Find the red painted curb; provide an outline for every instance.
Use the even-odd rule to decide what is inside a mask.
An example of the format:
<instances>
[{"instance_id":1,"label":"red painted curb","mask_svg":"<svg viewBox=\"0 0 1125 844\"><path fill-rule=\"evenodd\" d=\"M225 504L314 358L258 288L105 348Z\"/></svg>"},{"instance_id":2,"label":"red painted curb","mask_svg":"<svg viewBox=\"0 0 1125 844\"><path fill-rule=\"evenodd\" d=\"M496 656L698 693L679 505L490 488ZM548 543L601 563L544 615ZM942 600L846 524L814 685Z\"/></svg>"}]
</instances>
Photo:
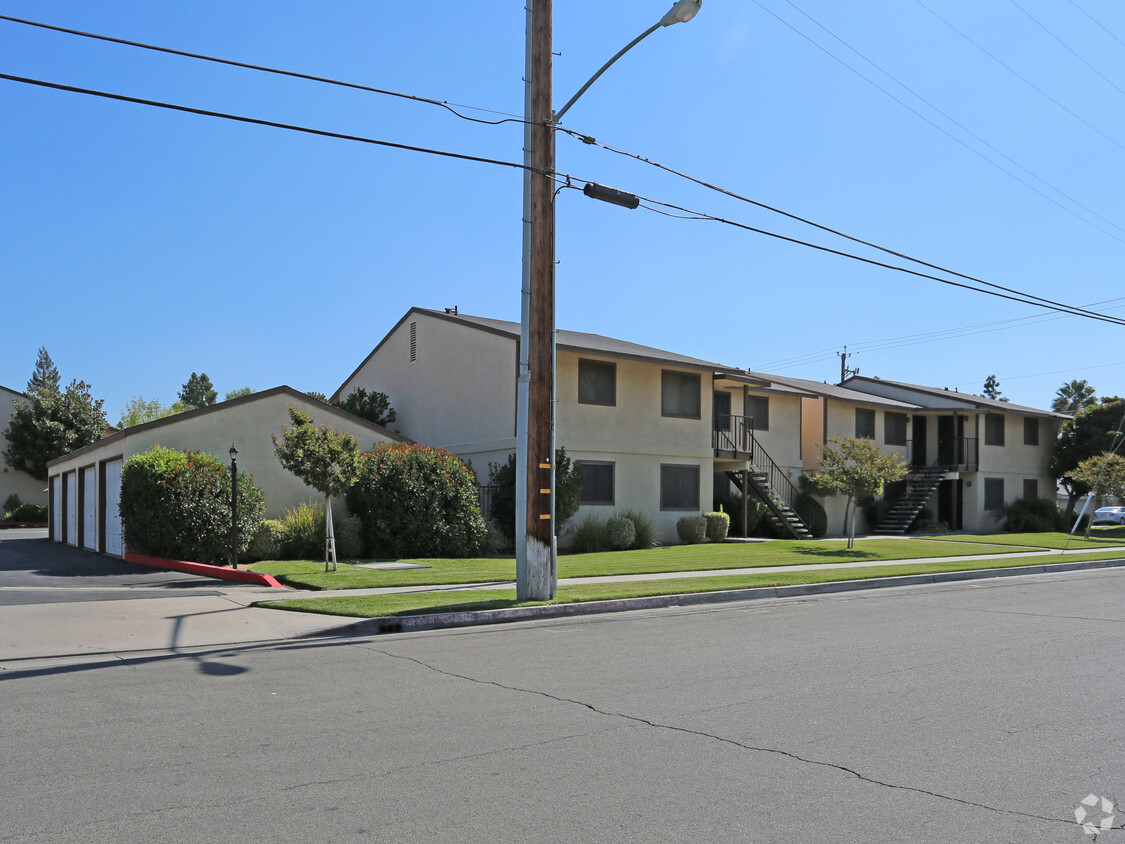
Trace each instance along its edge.
<instances>
[{"instance_id":1,"label":"red painted curb","mask_svg":"<svg viewBox=\"0 0 1125 844\"><path fill-rule=\"evenodd\" d=\"M125 561L161 568L176 570L208 577L233 580L282 589L286 588L271 575L234 569L225 567L186 561L180 561L151 557L126 552L124 556Z\"/></svg>"},{"instance_id":2,"label":"red painted curb","mask_svg":"<svg viewBox=\"0 0 1125 844\"><path fill-rule=\"evenodd\" d=\"M0 521L0 527L48 527L48 522L26 522L14 521L8 522Z\"/></svg>"}]
</instances>

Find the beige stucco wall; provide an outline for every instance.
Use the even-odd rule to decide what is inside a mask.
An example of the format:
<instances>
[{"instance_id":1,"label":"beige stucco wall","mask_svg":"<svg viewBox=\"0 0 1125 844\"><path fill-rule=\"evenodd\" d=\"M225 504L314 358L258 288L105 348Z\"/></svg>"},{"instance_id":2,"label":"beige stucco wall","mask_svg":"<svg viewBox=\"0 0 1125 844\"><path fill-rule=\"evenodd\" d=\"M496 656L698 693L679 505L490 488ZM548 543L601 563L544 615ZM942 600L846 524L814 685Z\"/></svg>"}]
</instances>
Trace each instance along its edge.
<instances>
[{"instance_id":1,"label":"beige stucco wall","mask_svg":"<svg viewBox=\"0 0 1125 844\"><path fill-rule=\"evenodd\" d=\"M356 436L362 449L369 451L376 443L394 441L395 436L385 434L364 422L296 393L265 391L268 395L259 394L124 431L52 464L49 469L50 476L54 477L118 457L127 459L158 444L169 448L198 450L215 456L229 464L229 450L233 442L238 451L238 470L251 475L255 484L264 492L267 518L280 518L288 509L306 501L320 501L322 496L282 467L273 450L272 437L281 437L285 425L289 423L288 408L292 403L310 414L315 425L326 425Z\"/></svg>"},{"instance_id":2,"label":"beige stucco wall","mask_svg":"<svg viewBox=\"0 0 1125 844\"><path fill-rule=\"evenodd\" d=\"M3 435L9 426L11 417L14 411L14 399L23 398L20 394L0 386L0 508L10 495L17 494L22 502L41 505L46 505L48 500L46 481L40 481L21 471L14 470L3 456L8 447L7 439Z\"/></svg>"},{"instance_id":3,"label":"beige stucco wall","mask_svg":"<svg viewBox=\"0 0 1125 844\"><path fill-rule=\"evenodd\" d=\"M343 398L356 388L386 392L397 418L389 427L417 442L444 448L472 461L480 476L487 477L487 465L480 465L487 455L515 451L517 340L417 312L411 314L388 335L371 357L342 386L338 394ZM410 324L415 323L415 362L410 362Z\"/></svg>"}]
</instances>

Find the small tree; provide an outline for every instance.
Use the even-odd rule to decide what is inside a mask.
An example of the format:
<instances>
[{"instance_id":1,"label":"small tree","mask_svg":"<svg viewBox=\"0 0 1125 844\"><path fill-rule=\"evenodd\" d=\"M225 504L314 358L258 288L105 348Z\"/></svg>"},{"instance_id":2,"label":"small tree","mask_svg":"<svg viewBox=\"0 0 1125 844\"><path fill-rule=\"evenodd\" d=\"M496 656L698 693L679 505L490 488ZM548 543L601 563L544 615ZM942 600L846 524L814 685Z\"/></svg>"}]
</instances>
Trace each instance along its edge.
<instances>
[{"instance_id":1,"label":"small tree","mask_svg":"<svg viewBox=\"0 0 1125 844\"><path fill-rule=\"evenodd\" d=\"M988 376L983 386L983 396L990 399L999 401L1008 402L1007 398L1001 394L999 382L996 376L993 374Z\"/></svg>"},{"instance_id":2,"label":"small tree","mask_svg":"<svg viewBox=\"0 0 1125 844\"><path fill-rule=\"evenodd\" d=\"M1075 379L1063 384L1057 391L1052 404L1052 410L1056 412L1073 414L1095 404L1097 400L1095 393L1095 388L1084 379Z\"/></svg>"},{"instance_id":3,"label":"small tree","mask_svg":"<svg viewBox=\"0 0 1125 844\"><path fill-rule=\"evenodd\" d=\"M1092 405L1080 411L1063 425L1049 463L1050 470L1068 493L1067 518L1072 517L1077 500L1089 490L1088 486L1074 474L1077 468L1084 460L1101 455L1111 449L1125 419L1125 400L1111 401L1103 398L1103 403Z\"/></svg>"},{"instance_id":4,"label":"small tree","mask_svg":"<svg viewBox=\"0 0 1125 844\"><path fill-rule=\"evenodd\" d=\"M510 540L515 540L516 479L516 456L513 452L503 464L489 464L489 484L494 487L490 503L490 515L495 521L500 531ZM556 450L555 494L555 521L559 532L579 509L583 482L581 471L570 459L562 447Z\"/></svg>"},{"instance_id":5,"label":"small tree","mask_svg":"<svg viewBox=\"0 0 1125 844\"><path fill-rule=\"evenodd\" d=\"M253 394L253 389L247 386L247 387L238 388L227 392L224 397L224 401L228 401Z\"/></svg>"},{"instance_id":6,"label":"small tree","mask_svg":"<svg viewBox=\"0 0 1125 844\"><path fill-rule=\"evenodd\" d=\"M5 458L14 469L25 472L38 480L47 480L47 462L92 443L106 435L107 423L102 400L93 400L88 383L74 380L62 391L58 373L45 348L40 348L36 366L27 386L27 400L14 399L14 410L4 434L8 444L4 452Z\"/></svg>"},{"instance_id":7,"label":"small tree","mask_svg":"<svg viewBox=\"0 0 1125 844\"><path fill-rule=\"evenodd\" d=\"M176 412L173 408L164 406L158 399L146 400L140 395L134 395L126 405L118 424L118 428L133 427L171 415Z\"/></svg>"},{"instance_id":8,"label":"small tree","mask_svg":"<svg viewBox=\"0 0 1125 844\"><path fill-rule=\"evenodd\" d=\"M1094 499L1095 506L1105 497L1111 495L1125 502L1125 458L1110 452L1085 459L1077 467L1071 475L1077 480L1086 485ZM1089 539L1093 516L1092 512L1085 527L1085 538Z\"/></svg>"},{"instance_id":9,"label":"small tree","mask_svg":"<svg viewBox=\"0 0 1125 844\"><path fill-rule=\"evenodd\" d=\"M213 387L211 380L205 373L198 374L193 371L190 377L183 385L178 395L180 402L184 405L190 405L192 409L214 405L217 401L217 392Z\"/></svg>"},{"instance_id":10,"label":"small tree","mask_svg":"<svg viewBox=\"0 0 1125 844\"><path fill-rule=\"evenodd\" d=\"M378 391L368 393L366 389L356 388L347 397L337 403L341 409L379 425L386 426L395 421L396 417L395 410L389 405L389 398L385 393Z\"/></svg>"},{"instance_id":11,"label":"small tree","mask_svg":"<svg viewBox=\"0 0 1125 844\"><path fill-rule=\"evenodd\" d=\"M844 494L848 496L845 512L845 529L848 539L847 547L851 549L854 545L854 525L858 498L879 494L885 484L899 480L907 474L909 468L901 456L883 452L875 445L867 441L850 437L834 437L824 449L819 462L819 470L810 477L808 484L811 491L829 495Z\"/></svg>"},{"instance_id":12,"label":"small tree","mask_svg":"<svg viewBox=\"0 0 1125 844\"><path fill-rule=\"evenodd\" d=\"M345 494L358 477L360 449L357 439L351 435L326 426L315 427L310 415L291 405L288 409L291 425L283 427L282 443L273 438L274 448L279 460L285 468L325 496L326 539L325 546L325 570L337 570L336 548L331 503L331 496Z\"/></svg>"}]
</instances>

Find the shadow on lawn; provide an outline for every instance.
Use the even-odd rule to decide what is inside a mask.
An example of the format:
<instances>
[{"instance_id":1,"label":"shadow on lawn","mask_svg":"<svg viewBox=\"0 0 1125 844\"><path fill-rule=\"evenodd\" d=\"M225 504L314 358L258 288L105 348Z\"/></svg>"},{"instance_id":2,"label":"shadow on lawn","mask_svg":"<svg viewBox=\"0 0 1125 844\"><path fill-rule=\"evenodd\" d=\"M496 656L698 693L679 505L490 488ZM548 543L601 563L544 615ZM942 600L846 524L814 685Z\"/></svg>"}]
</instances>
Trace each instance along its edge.
<instances>
[{"instance_id":1,"label":"shadow on lawn","mask_svg":"<svg viewBox=\"0 0 1125 844\"><path fill-rule=\"evenodd\" d=\"M846 558L860 560L880 558L878 554L873 553L854 548L850 549L826 548L794 547L791 552L798 554L817 557Z\"/></svg>"}]
</instances>

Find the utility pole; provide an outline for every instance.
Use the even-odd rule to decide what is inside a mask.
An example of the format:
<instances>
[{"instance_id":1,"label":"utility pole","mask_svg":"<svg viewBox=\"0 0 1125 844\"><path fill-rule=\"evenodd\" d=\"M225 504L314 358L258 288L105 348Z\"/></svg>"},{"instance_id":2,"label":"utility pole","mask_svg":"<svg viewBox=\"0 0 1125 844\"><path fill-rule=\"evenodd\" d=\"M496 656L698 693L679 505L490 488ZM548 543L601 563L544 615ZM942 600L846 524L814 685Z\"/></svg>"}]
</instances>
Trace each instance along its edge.
<instances>
[{"instance_id":1,"label":"utility pole","mask_svg":"<svg viewBox=\"0 0 1125 844\"><path fill-rule=\"evenodd\" d=\"M837 354L841 360L841 369L840 384L842 385L847 379L850 376L858 375L860 370L858 368L854 369L847 368L846 363L848 358L853 355L847 352L847 348L845 345L843 352L837 352Z\"/></svg>"},{"instance_id":2,"label":"utility pole","mask_svg":"<svg viewBox=\"0 0 1125 844\"><path fill-rule=\"evenodd\" d=\"M527 0L528 34L525 113L525 161L530 169L525 170L524 295L526 338L521 331L518 418L517 491L517 529L517 600L546 600L554 597L556 589L554 511L554 414L553 395L555 318L554 313L554 116L552 108L552 0ZM520 547L522 536L526 536L526 547Z\"/></svg>"}]
</instances>

